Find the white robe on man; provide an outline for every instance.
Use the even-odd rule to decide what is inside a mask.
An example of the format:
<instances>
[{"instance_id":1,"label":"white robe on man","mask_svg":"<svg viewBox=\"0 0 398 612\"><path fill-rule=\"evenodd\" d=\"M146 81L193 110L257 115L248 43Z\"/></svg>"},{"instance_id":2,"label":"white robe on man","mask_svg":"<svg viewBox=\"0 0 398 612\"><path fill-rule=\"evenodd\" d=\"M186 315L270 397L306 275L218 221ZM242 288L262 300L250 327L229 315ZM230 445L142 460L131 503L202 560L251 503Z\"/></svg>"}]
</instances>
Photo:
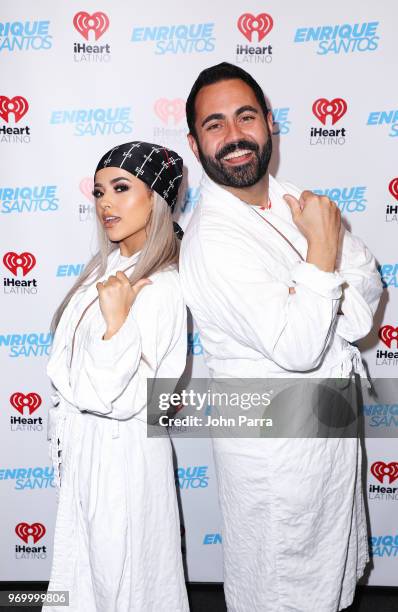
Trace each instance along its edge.
<instances>
[{"instance_id":1,"label":"white robe on man","mask_svg":"<svg viewBox=\"0 0 398 612\"><path fill-rule=\"evenodd\" d=\"M364 374L359 352L351 343L370 332L382 287L374 258L362 242L342 228L336 273L325 272L306 262L307 242L292 221L290 210L283 197L287 192L299 198L300 191L289 183L280 184L270 176L270 208L251 207L204 175L201 187L201 198L183 238L180 262L180 273L184 296L198 328L211 376L215 378L348 377L354 372ZM320 438L241 439L213 438L222 518L225 592L229 612L335 612L351 605L356 584L368 561L367 529L361 481L361 447L358 439ZM269 220L277 229L272 228L262 217ZM290 245L276 230L286 237Z\"/></svg>"}]
</instances>

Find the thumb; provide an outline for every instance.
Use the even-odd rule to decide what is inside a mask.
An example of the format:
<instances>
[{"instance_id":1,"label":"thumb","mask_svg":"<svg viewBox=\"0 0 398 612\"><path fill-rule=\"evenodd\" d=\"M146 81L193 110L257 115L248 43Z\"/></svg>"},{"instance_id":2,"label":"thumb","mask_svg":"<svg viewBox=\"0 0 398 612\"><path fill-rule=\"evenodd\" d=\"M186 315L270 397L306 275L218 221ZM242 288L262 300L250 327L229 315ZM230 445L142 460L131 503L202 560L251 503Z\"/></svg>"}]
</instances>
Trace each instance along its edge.
<instances>
[{"instance_id":1,"label":"thumb","mask_svg":"<svg viewBox=\"0 0 398 612\"><path fill-rule=\"evenodd\" d=\"M302 212L299 202L294 196L289 194L285 194L283 197L286 202L288 205L292 213L293 218Z\"/></svg>"},{"instance_id":2,"label":"thumb","mask_svg":"<svg viewBox=\"0 0 398 612\"><path fill-rule=\"evenodd\" d=\"M145 285L153 284L151 280L147 278L143 278L145 279L141 279L134 284L132 288L135 294L137 295Z\"/></svg>"}]
</instances>

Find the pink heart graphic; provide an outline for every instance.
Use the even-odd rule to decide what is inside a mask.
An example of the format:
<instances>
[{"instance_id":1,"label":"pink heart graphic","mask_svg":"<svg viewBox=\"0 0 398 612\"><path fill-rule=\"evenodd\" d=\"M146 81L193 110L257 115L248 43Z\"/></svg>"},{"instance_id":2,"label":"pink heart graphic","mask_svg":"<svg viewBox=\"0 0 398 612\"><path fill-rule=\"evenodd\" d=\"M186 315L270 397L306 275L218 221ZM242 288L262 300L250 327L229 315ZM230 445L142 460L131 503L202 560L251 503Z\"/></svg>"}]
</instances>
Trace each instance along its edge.
<instances>
[{"instance_id":1,"label":"pink heart graphic","mask_svg":"<svg viewBox=\"0 0 398 612\"><path fill-rule=\"evenodd\" d=\"M79 188L82 194L92 203L94 203L94 198L92 192L93 192L94 182L92 178L90 177L85 177L80 181Z\"/></svg>"}]
</instances>

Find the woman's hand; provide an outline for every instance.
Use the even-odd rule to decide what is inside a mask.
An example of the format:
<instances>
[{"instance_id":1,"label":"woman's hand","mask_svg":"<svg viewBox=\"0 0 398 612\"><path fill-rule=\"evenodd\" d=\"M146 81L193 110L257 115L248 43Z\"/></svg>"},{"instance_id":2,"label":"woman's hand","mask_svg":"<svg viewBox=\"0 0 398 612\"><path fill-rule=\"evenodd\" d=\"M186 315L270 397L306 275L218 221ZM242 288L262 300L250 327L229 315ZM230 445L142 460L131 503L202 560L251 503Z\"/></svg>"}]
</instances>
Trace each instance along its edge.
<instances>
[{"instance_id":1,"label":"woman's hand","mask_svg":"<svg viewBox=\"0 0 398 612\"><path fill-rule=\"evenodd\" d=\"M132 286L127 276L123 272L119 271L114 275L110 276L106 281L97 283L96 286L99 296L99 305L107 326L106 332L103 337L104 340L110 339L121 327L126 319L131 307L142 288L147 285L153 283L149 278L142 279Z\"/></svg>"}]
</instances>

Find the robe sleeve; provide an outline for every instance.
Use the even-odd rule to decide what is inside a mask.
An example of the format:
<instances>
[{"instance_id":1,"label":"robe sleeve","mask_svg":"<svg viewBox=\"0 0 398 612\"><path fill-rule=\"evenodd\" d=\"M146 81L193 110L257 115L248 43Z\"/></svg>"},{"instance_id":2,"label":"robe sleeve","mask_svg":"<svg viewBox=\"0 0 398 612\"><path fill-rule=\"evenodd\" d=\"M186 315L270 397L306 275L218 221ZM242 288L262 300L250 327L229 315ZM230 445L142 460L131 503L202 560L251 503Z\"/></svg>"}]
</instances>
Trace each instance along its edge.
<instances>
[{"instance_id":1,"label":"robe sleeve","mask_svg":"<svg viewBox=\"0 0 398 612\"><path fill-rule=\"evenodd\" d=\"M159 368L166 355L175 348L176 343L181 343L181 334L185 329L185 307L180 296L159 275L153 279L153 284L144 288L137 297L124 324L114 336L108 340L102 340L104 329L95 334L88 334L84 342L83 362L74 390L74 401L79 409L119 419L126 419L141 411L146 406L147 396L146 390L147 377L155 378ZM180 349L181 373L185 364L186 344Z\"/></svg>"},{"instance_id":2,"label":"robe sleeve","mask_svg":"<svg viewBox=\"0 0 398 612\"><path fill-rule=\"evenodd\" d=\"M201 285L206 294L205 301L215 325L219 326L229 337L271 360L288 371L305 371L315 368L319 363L326 348L340 302L342 278L339 274L322 271L312 264L304 262L297 263L292 271L296 294L289 294L288 284L275 278L271 253L267 261L260 261L249 245L243 245L241 241L225 235L216 240L195 241L203 246L201 254L192 252L193 258L204 263L198 272L202 281Z\"/></svg>"},{"instance_id":3,"label":"robe sleeve","mask_svg":"<svg viewBox=\"0 0 398 612\"><path fill-rule=\"evenodd\" d=\"M377 270L375 259L361 239L351 234L342 223L341 228L339 250L336 265L336 269L344 281L343 288L343 297L341 309L344 314L337 317L336 332L339 336L350 342L354 342L367 335L372 328L374 315L383 289L380 275ZM299 198L303 190L289 182L283 182L283 189L286 193L290 193Z\"/></svg>"},{"instance_id":4,"label":"robe sleeve","mask_svg":"<svg viewBox=\"0 0 398 612\"><path fill-rule=\"evenodd\" d=\"M343 289L343 297L341 309L344 314L337 317L336 333L349 342L354 342L367 335L372 328L374 315L383 289L381 279L377 269L375 259L361 239L351 234L342 223L341 229L339 251L336 266L337 270L344 280ZM302 190L288 182L283 182L285 193L291 193L299 198Z\"/></svg>"},{"instance_id":5,"label":"robe sleeve","mask_svg":"<svg viewBox=\"0 0 398 612\"><path fill-rule=\"evenodd\" d=\"M367 335L372 328L374 315L383 289L380 275L377 269L375 258L361 240L352 234L342 225L339 254L337 264L338 271L345 281L343 288L343 297L341 308L343 315L339 316L336 328L336 333L348 341L353 342Z\"/></svg>"}]
</instances>

